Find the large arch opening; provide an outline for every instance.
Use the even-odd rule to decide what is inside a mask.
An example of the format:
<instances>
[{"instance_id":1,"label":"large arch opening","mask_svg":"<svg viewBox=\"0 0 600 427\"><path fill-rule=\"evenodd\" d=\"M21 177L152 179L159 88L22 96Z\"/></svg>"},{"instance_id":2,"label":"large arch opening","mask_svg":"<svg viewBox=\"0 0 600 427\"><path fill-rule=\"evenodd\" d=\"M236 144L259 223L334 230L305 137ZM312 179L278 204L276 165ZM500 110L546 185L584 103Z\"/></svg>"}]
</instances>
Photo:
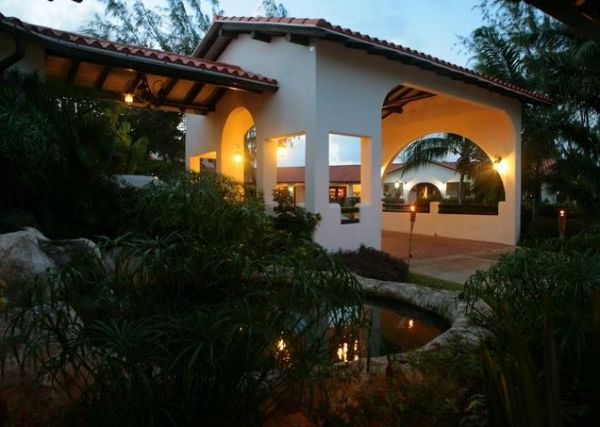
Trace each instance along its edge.
<instances>
[{"instance_id":1,"label":"large arch opening","mask_svg":"<svg viewBox=\"0 0 600 427\"><path fill-rule=\"evenodd\" d=\"M451 210L458 213L461 209L472 213L477 211L473 206L480 206L487 214L497 208L498 203L505 200L505 194L502 175L504 164L500 158L493 159L477 144L468 138L454 133L444 132L433 132L411 141L397 152L385 169L382 178L384 210L403 210L395 205L416 204L421 208L432 202L440 202L440 206L455 206Z\"/></svg>"},{"instance_id":2,"label":"large arch opening","mask_svg":"<svg viewBox=\"0 0 600 427\"><path fill-rule=\"evenodd\" d=\"M504 109L470 101L440 91L440 87L414 86L404 83L390 90L382 100L381 159L380 173L382 192L381 230L384 238L394 235L387 232L409 233L412 229L417 234L512 244L517 243L519 234L520 170L519 121L517 115ZM411 223L410 206L416 206L416 222ZM421 158L421 162L409 162L409 157ZM448 149L451 144L455 149Z\"/></svg>"},{"instance_id":3,"label":"large arch opening","mask_svg":"<svg viewBox=\"0 0 600 427\"><path fill-rule=\"evenodd\" d=\"M217 158L217 171L227 176L250 186L256 186L256 133L255 122L249 110L243 107L238 107L231 111L226 120L223 129L219 151Z\"/></svg>"}]
</instances>

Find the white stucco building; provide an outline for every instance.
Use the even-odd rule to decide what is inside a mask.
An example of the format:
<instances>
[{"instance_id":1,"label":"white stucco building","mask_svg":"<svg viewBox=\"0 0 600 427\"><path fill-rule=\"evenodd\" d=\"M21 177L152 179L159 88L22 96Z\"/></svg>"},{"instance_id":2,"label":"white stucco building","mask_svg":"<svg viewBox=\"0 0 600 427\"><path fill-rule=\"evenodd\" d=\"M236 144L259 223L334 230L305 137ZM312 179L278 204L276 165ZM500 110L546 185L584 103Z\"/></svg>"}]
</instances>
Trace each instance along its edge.
<instances>
[{"instance_id":1,"label":"white stucco building","mask_svg":"<svg viewBox=\"0 0 600 427\"><path fill-rule=\"evenodd\" d=\"M545 97L401 46L338 27L318 19L217 17L192 57L125 45L31 25L0 15L0 55L6 60L1 68L24 64L72 84L91 87L120 98L127 93L133 103L186 112L186 163L190 169L199 170L202 158L216 159L217 171L240 180L244 177L242 156L245 133L252 127L256 128L257 152L257 184L269 203L277 181L276 149L279 142L293 135L304 135L306 142L305 207L323 216L314 239L329 249L355 248L362 243L377 248L381 247L381 229L398 229L407 219L403 213L381 213L382 178L400 151L413 141L430 133L445 132L461 135L476 143L494 160L506 166L502 175L506 196L495 216L445 215L442 229L448 236L515 244L519 236L521 169L521 102L549 102ZM334 133L360 138L360 222L342 224L339 204L329 202L329 140Z\"/></svg>"}]
</instances>

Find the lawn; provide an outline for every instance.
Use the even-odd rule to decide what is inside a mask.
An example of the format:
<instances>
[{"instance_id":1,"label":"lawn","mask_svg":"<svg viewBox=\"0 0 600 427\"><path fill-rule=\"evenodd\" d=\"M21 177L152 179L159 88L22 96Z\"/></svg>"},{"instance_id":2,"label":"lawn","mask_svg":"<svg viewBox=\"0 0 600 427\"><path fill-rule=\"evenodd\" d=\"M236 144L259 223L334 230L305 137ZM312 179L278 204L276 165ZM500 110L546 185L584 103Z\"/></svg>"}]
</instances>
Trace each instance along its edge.
<instances>
[{"instance_id":1,"label":"lawn","mask_svg":"<svg viewBox=\"0 0 600 427\"><path fill-rule=\"evenodd\" d=\"M419 274L413 272L409 272L408 282L421 286L425 286L436 289L440 289L454 291L462 291L463 287L463 284L458 283L445 280L430 276Z\"/></svg>"}]
</instances>

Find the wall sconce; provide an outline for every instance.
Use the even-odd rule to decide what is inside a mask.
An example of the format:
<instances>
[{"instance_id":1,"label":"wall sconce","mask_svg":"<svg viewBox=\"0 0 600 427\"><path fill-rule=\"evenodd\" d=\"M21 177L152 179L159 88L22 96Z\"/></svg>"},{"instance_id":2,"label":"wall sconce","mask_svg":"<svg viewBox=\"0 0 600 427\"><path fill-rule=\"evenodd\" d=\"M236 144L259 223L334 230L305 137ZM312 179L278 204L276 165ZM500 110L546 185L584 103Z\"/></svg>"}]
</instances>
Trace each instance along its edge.
<instances>
[{"instance_id":1,"label":"wall sconce","mask_svg":"<svg viewBox=\"0 0 600 427\"><path fill-rule=\"evenodd\" d=\"M287 153L287 145L285 141L283 140L279 140L277 143L277 156L280 157L284 157Z\"/></svg>"},{"instance_id":2,"label":"wall sconce","mask_svg":"<svg viewBox=\"0 0 600 427\"><path fill-rule=\"evenodd\" d=\"M394 181L394 187L397 191L400 187L400 183L401 185L400 181L396 181L395 183Z\"/></svg>"},{"instance_id":3,"label":"wall sconce","mask_svg":"<svg viewBox=\"0 0 600 427\"><path fill-rule=\"evenodd\" d=\"M497 156L493 163L493 169L500 174L503 174L507 172L508 168L508 166L505 160L503 160L501 156Z\"/></svg>"},{"instance_id":4,"label":"wall sconce","mask_svg":"<svg viewBox=\"0 0 600 427\"><path fill-rule=\"evenodd\" d=\"M129 104L133 103L134 99L134 97L133 93L125 93L123 94L124 102L128 104Z\"/></svg>"},{"instance_id":5,"label":"wall sconce","mask_svg":"<svg viewBox=\"0 0 600 427\"><path fill-rule=\"evenodd\" d=\"M239 148L236 148L236 150L233 157L233 161L238 164L242 162L243 158L243 157L240 151L239 152Z\"/></svg>"}]
</instances>

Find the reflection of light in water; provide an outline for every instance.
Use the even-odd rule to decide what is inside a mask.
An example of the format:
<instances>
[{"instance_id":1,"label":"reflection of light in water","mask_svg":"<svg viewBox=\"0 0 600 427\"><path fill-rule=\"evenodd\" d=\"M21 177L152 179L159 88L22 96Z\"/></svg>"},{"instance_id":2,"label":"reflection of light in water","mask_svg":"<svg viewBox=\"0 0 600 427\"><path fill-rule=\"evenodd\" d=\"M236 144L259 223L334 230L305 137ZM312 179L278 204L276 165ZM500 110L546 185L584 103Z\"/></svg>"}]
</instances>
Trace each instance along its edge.
<instances>
[{"instance_id":1,"label":"reflection of light in water","mask_svg":"<svg viewBox=\"0 0 600 427\"><path fill-rule=\"evenodd\" d=\"M278 359L283 362L288 363L291 361L291 354L288 348L287 344L283 338L282 338L277 341L276 346Z\"/></svg>"},{"instance_id":2,"label":"reflection of light in water","mask_svg":"<svg viewBox=\"0 0 600 427\"><path fill-rule=\"evenodd\" d=\"M408 324L408 329L413 329L415 325L414 323L414 319L409 319Z\"/></svg>"},{"instance_id":3,"label":"reflection of light in water","mask_svg":"<svg viewBox=\"0 0 600 427\"><path fill-rule=\"evenodd\" d=\"M338 347L337 352L337 356L339 361L344 362L348 362L349 360L348 356L349 350L349 346L347 342L344 342ZM359 358L358 352L359 348L359 344L358 340L354 340L352 349L353 355L352 360L358 360Z\"/></svg>"}]
</instances>

